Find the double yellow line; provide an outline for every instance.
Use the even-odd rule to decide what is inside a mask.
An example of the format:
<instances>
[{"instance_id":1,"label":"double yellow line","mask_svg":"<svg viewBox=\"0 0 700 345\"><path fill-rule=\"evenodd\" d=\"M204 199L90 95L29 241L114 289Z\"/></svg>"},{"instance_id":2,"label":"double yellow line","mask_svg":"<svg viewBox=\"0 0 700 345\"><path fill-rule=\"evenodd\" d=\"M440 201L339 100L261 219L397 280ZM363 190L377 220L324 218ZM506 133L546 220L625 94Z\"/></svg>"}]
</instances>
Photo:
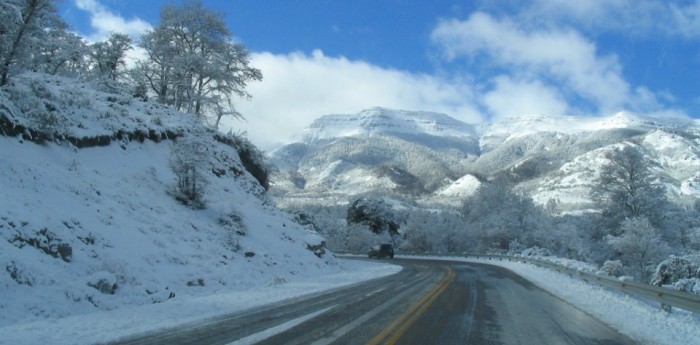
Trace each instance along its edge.
<instances>
[{"instance_id":1,"label":"double yellow line","mask_svg":"<svg viewBox=\"0 0 700 345\"><path fill-rule=\"evenodd\" d=\"M391 345L396 344L405 333L445 290L454 280L456 275L453 268L448 267L448 273L438 284L389 326L368 342L368 345L375 345L382 344Z\"/></svg>"}]
</instances>

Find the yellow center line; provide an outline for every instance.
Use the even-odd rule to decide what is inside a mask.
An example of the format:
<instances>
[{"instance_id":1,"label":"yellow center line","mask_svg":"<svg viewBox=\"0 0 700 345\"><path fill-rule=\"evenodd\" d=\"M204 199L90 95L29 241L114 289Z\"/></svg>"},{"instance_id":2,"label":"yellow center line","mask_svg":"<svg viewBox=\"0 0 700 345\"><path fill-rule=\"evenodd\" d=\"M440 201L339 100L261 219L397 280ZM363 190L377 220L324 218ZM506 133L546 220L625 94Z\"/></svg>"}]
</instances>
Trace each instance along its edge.
<instances>
[{"instance_id":1,"label":"yellow center line","mask_svg":"<svg viewBox=\"0 0 700 345\"><path fill-rule=\"evenodd\" d=\"M440 282L436 287L431 290L389 326L368 342L368 345L373 345L384 344L391 345L396 344L403 335L432 304L437 298L454 280L456 275L453 269L448 267L448 273Z\"/></svg>"}]
</instances>

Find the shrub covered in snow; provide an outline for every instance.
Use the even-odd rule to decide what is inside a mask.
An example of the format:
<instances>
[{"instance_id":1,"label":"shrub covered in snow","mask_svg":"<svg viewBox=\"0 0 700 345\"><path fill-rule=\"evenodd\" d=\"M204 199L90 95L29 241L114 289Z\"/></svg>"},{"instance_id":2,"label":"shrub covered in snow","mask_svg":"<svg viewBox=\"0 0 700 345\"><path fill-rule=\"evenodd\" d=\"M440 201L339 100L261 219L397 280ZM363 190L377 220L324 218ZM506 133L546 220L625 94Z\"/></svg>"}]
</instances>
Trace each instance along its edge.
<instances>
[{"instance_id":1,"label":"shrub covered in snow","mask_svg":"<svg viewBox=\"0 0 700 345\"><path fill-rule=\"evenodd\" d=\"M180 201L195 208L204 208L204 202L203 198L208 181L207 176L203 173L209 168L208 163L209 150L204 139L194 136L179 139L173 146L170 159L170 165L177 178L176 198Z\"/></svg>"},{"instance_id":2,"label":"shrub covered in snow","mask_svg":"<svg viewBox=\"0 0 700 345\"><path fill-rule=\"evenodd\" d=\"M114 295L118 287L117 279L112 273L104 271L100 271L95 273L88 278L87 285L95 289L104 294Z\"/></svg>"},{"instance_id":3,"label":"shrub covered in snow","mask_svg":"<svg viewBox=\"0 0 700 345\"><path fill-rule=\"evenodd\" d=\"M659 286L672 286L678 290L700 294L700 285L697 283L700 282L700 255L694 255L678 256L672 255L658 265L652 279L652 284Z\"/></svg>"},{"instance_id":4,"label":"shrub covered in snow","mask_svg":"<svg viewBox=\"0 0 700 345\"><path fill-rule=\"evenodd\" d=\"M692 278L688 279L684 278L677 281L673 284L674 289L695 294L700 295L700 278Z\"/></svg>"},{"instance_id":5,"label":"shrub covered in snow","mask_svg":"<svg viewBox=\"0 0 700 345\"><path fill-rule=\"evenodd\" d=\"M536 256L540 257L545 256L551 256L551 253L549 249L536 246L530 248L524 249L521 253L522 256Z\"/></svg>"},{"instance_id":6,"label":"shrub covered in snow","mask_svg":"<svg viewBox=\"0 0 700 345\"><path fill-rule=\"evenodd\" d=\"M624 273L624 266L620 260L606 260L600 268L600 272L608 275L612 277L621 277Z\"/></svg>"}]
</instances>

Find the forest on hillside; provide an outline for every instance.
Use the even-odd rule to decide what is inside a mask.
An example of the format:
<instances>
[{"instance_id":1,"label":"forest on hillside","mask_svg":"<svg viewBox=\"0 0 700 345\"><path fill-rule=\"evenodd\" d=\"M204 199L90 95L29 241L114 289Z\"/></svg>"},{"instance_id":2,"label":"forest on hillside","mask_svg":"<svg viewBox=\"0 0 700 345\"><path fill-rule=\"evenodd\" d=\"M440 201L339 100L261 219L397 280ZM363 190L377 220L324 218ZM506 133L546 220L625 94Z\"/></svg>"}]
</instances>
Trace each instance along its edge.
<instances>
[{"instance_id":1,"label":"forest on hillside","mask_svg":"<svg viewBox=\"0 0 700 345\"><path fill-rule=\"evenodd\" d=\"M653 163L638 144L631 140L611 147L604 154L605 160L588 196L599 209L582 212L566 212L555 198L543 205L539 204L516 186L517 176L505 173L483 180L476 193L463 199L457 207L418 199L410 196L377 192L351 197L349 203L340 202L337 198L315 203L310 198L296 200L292 197L284 199L286 208L303 214L304 223L312 226L327 238L329 247L337 251L362 253L375 243L391 243L405 253L492 253L557 257L595 264L601 272L617 277L632 277L637 280L658 285L672 285L684 291L700 292L700 201L687 205L669 200L665 185L653 171Z\"/></svg>"}]
</instances>

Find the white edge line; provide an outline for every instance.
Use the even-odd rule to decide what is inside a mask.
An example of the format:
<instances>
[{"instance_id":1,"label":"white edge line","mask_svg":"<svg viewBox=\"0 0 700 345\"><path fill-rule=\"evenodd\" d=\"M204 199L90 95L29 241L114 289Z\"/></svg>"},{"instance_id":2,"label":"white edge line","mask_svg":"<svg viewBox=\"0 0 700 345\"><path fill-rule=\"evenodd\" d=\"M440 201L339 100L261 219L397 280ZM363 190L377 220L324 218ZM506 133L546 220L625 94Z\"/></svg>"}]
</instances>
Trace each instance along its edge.
<instances>
[{"instance_id":1,"label":"white edge line","mask_svg":"<svg viewBox=\"0 0 700 345\"><path fill-rule=\"evenodd\" d=\"M333 306L308 314L262 331L240 339L228 344L229 345L248 345L256 343L291 329L302 323L328 311L338 306L333 304Z\"/></svg>"}]
</instances>

